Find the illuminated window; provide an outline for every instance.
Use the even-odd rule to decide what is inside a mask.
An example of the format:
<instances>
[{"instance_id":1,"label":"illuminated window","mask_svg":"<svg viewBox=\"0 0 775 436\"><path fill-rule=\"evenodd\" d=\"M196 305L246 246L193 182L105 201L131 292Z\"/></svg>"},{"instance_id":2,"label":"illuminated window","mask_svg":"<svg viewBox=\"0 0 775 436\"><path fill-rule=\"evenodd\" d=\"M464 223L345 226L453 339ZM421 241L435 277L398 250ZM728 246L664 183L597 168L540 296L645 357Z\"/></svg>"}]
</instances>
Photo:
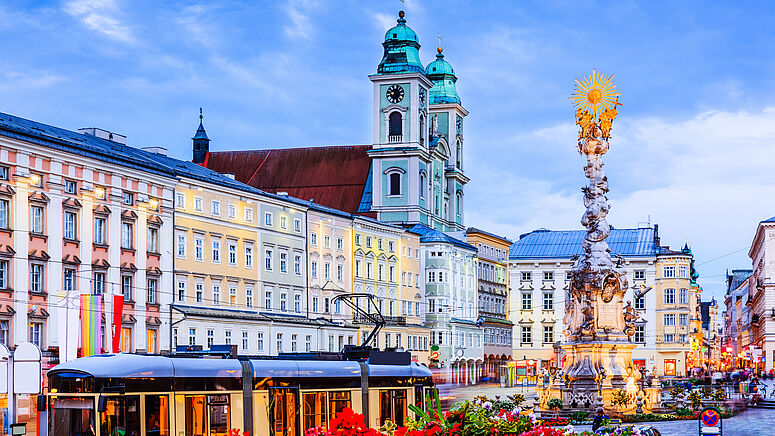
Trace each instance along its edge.
<instances>
[{"instance_id":1,"label":"illuminated window","mask_svg":"<svg viewBox=\"0 0 775 436\"><path fill-rule=\"evenodd\" d=\"M120 348L121 352L128 353L132 351L132 329L128 327L121 327L121 343Z\"/></svg>"}]
</instances>

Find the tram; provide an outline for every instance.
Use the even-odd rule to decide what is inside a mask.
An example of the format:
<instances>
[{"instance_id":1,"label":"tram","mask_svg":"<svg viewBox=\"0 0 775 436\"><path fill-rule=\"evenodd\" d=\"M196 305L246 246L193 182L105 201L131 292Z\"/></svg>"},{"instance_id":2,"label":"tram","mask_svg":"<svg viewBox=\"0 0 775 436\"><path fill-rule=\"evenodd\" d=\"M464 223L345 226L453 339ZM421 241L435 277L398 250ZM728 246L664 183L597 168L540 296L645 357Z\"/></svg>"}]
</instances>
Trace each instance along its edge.
<instances>
[{"instance_id":1,"label":"tram","mask_svg":"<svg viewBox=\"0 0 775 436\"><path fill-rule=\"evenodd\" d=\"M383 351L354 346L342 353L297 353L268 358L236 356L236 348L230 345L220 356L215 345L211 351L179 353L171 355L109 354L82 358L58 365L48 372L48 392L45 403L38 403L48 416L48 435L105 436L230 436L236 430L260 436L302 436L307 429L327 424L340 411L348 407L364 415L369 426L377 428L389 420L399 425L405 424L408 403L423 406L425 397L433 387L431 370L411 361L409 352Z\"/></svg>"}]
</instances>

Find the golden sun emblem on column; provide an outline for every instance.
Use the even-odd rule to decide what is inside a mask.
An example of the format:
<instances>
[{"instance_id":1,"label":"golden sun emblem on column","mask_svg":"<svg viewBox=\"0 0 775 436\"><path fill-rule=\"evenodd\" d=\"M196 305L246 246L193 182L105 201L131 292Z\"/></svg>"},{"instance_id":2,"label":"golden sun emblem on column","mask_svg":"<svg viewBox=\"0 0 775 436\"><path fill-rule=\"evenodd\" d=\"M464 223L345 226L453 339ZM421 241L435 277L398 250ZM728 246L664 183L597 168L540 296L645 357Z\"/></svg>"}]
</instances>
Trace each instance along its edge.
<instances>
[{"instance_id":1,"label":"golden sun emblem on column","mask_svg":"<svg viewBox=\"0 0 775 436\"><path fill-rule=\"evenodd\" d=\"M618 114L616 107L622 104L617 101L620 95L615 86L613 79L613 75L605 76L593 69L592 74L581 80L575 79L576 85L570 99L575 107L577 123L580 127L579 140L583 138L594 138L601 137L605 139L609 139L613 121Z\"/></svg>"},{"instance_id":2,"label":"golden sun emblem on column","mask_svg":"<svg viewBox=\"0 0 775 436\"><path fill-rule=\"evenodd\" d=\"M576 86L570 98L577 110L590 113L592 118L596 118L605 111L609 109L615 109L619 95L614 84L613 75L605 76L593 69L592 74L583 78L583 80L575 79Z\"/></svg>"}]
</instances>

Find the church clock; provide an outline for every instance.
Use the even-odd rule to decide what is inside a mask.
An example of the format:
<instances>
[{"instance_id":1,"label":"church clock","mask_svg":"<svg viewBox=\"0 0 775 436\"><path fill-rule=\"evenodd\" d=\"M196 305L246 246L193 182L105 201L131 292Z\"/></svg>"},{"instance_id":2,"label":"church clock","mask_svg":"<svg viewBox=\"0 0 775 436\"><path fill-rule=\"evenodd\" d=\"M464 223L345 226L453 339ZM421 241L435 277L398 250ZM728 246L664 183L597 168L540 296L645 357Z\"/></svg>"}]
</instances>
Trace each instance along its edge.
<instances>
[{"instance_id":1,"label":"church clock","mask_svg":"<svg viewBox=\"0 0 775 436\"><path fill-rule=\"evenodd\" d=\"M404 95L404 91L402 86L395 84L390 86L387 90L386 95L387 100L392 103L398 103L403 100Z\"/></svg>"}]
</instances>

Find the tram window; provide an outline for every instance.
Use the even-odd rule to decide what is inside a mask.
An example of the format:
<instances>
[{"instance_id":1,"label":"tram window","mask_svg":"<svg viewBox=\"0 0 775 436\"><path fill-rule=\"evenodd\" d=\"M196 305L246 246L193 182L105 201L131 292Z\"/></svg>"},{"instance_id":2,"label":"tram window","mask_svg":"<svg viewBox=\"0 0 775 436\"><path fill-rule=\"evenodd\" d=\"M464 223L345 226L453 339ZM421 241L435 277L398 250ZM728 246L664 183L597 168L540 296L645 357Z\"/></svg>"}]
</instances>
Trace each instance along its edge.
<instances>
[{"instance_id":1,"label":"tram window","mask_svg":"<svg viewBox=\"0 0 775 436\"><path fill-rule=\"evenodd\" d=\"M303 426L304 430L320 426L327 427L326 416L326 392L311 392L303 394L304 413L303 420Z\"/></svg>"},{"instance_id":2,"label":"tram window","mask_svg":"<svg viewBox=\"0 0 775 436\"><path fill-rule=\"evenodd\" d=\"M100 434L106 436L137 436L140 434L139 415L139 396L110 396L106 398L106 406L105 411L100 413Z\"/></svg>"},{"instance_id":3,"label":"tram window","mask_svg":"<svg viewBox=\"0 0 775 436\"><path fill-rule=\"evenodd\" d=\"M187 396L185 399L185 419L186 435L191 436L206 436L206 427L205 416L206 398L203 394L198 396Z\"/></svg>"},{"instance_id":4,"label":"tram window","mask_svg":"<svg viewBox=\"0 0 775 436\"><path fill-rule=\"evenodd\" d=\"M199 395L185 397L185 410L186 432L186 436L227 436L230 426L229 399L228 395Z\"/></svg>"},{"instance_id":5,"label":"tram window","mask_svg":"<svg viewBox=\"0 0 775 436\"><path fill-rule=\"evenodd\" d=\"M145 400L145 422L146 434L150 436L170 436L169 417L169 398L165 395L146 395Z\"/></svg>"},{"instance_id":6,"label":"tram window","mask_svg":"<svg viewBox=\"0 0 775 436\"><path fill-rule=\"evenodd\" d=\"M302 394L304 407L303 412L303 431L319 426L327 427L329 421L346 408L351 408L351 397L349 391L342 391L322 392L307 392Z\"/></svg>"},{"instance_id":7,"label":"tram window","mask_svg":"<svg viewBox=\"0 0 775 436\"><path fill-rule=\"evenodd\" d=\"M230 428L229 409L229 399L228 395L208 395L208 403L210 426L210 436L227 436Z\"/></svg>"},{"instance_id":8,"label":"tram window","mask_svg":"<svg viewBox=\"0 0 775 436\"><path fill-rule=\"evenodd\" d=\"M384 425L388 420L399 426L403 426L406 414L407 404L406 389L397 389L395 390L380 390L379 395L380 425Z\"/></svg>"},{"instance_id":9,"label":"tram window","mask_svg":"<svg viewBox=\"0 0 775 436\"><path fill-rule=\"evenodd\" d=\"M350 392L348 391L336 391L334 392L329 392L329 420L335 417L338 413L342 411L346 408L352 408Z\"/></svg>"},{"instance_id":10,"label":"tram window","mask_svg":"<svg viewBox=\"0 0 775 436\"><path fill-rule=\"evenodd\" d=\"M94 420L94 397L57 397L51 399L49 422L49 435L56 436L63 435L90 436L94 436L95 423Z\"/></svg>"},{"instance_id":11,"label":"tram window","mask_svg":"<svg viewBox=\"0 0 775 436\"><path fill-rule=\"evenodd\" d=\"M272 416L272 436L297 436L296 395L296 389L286 389L272 388L271 392L274 403L274 410Z\"/></svg>"},{"instance_id":12,"label":"tram window","mask_svg":"<svg viewBox=\"0 0 775 436\"><path fill-rule=\"evenodd\" d=\"M425 410L425 398L422 386L415 386L415 406L421 409L421 410Z\"/></svg>"}]
</instances>

